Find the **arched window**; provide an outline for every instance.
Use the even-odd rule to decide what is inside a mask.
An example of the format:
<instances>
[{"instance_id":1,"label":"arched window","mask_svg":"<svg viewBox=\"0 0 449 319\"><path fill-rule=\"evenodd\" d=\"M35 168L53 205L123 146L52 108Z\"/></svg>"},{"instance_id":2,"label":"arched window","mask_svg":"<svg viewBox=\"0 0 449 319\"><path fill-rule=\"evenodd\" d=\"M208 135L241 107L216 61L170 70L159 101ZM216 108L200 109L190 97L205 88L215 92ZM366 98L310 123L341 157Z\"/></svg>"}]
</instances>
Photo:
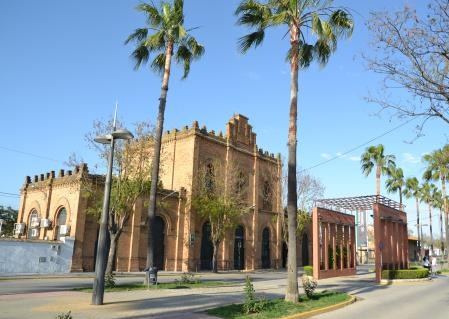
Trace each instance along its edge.
<instances>
[{"instance_id":1,"label":"arched window","mask_svg":"<svg viewBox=\"0 0 449 319\"><path fill-rule=\"evenodd\" d=\"M243 201L246 197L246 191L248 182L247 181L247 176L241 171L237 173L235 184L235 192Z\"/></svg>"},{"instance_id":2,"label":"arched window","mask_svg":"<svg viewBox=\"0 0 449 319\"><path fill-rule=\"evenodd\" d=\"M207 191L211 193L213 193L215 189L215 169L212 163L208 163L206 164L205 177L205 186Z\"/></svg>"},{"instance_id":3,"label":"arched window","mask_svg":"<svg viewBox=\"0 0 449 319\"><path fill-rule=\"evenodd\" d=\"M262 195L263 201L262 206L264 210L272 210L272 192L270 183L267 181L266 180L263 184Z\"/></svg>"},{"instance_id":4,"label":"arched window","mask_svg":"<svg viewBox=\"0 0 449 319\"><path fill-rule=\"evenodd\" d=\"M56 239L59 240L66 236L67 230L67 212L65 208L64 207L60 209L57 215L56 222L56 228L55 226L56 234Z\"/></svg>"},{"instance_id":5,"label":"arched window","mask_svg":"<svg viewBox=\"0 0 449 319\"><path fill-rule=\"evenodd\" d=\"M39 214L37 210L33 209L30 214L29 216L28 227L28 233L27 238L30 239L38 239L39 237L39 225L40 227L39 220Z\"/></svg>"}]
</instances>

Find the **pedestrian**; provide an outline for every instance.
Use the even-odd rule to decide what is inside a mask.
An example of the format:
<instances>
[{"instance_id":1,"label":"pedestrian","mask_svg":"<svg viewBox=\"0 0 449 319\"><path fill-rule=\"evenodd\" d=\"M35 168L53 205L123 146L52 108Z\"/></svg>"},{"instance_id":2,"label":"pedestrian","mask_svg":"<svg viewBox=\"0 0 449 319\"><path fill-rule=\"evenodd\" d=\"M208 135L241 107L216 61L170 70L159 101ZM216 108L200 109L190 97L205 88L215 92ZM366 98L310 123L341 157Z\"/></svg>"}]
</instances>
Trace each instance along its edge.
<instances>
[{"instance_id":1,"label":"pedestrian","mask_svg":"<svg viewBox=\"0 0 449 319\"><path fill-rule=\"evenodd\" d=\"M432 256L431 259L431 271L432 275L435 275L436 272L437 260L435 256Z\"/></svg>"},{"instance_id":2,"label":"pedestrian","mask_svg":"<svg viewBox=\"0 0 449 319\"><path fill-rule=\"evenodd\" d=\"M430 272L430 266L429 261L427 256L424 256L423 259L423 267L429 269Z\"/></svg>"}]
</instances>

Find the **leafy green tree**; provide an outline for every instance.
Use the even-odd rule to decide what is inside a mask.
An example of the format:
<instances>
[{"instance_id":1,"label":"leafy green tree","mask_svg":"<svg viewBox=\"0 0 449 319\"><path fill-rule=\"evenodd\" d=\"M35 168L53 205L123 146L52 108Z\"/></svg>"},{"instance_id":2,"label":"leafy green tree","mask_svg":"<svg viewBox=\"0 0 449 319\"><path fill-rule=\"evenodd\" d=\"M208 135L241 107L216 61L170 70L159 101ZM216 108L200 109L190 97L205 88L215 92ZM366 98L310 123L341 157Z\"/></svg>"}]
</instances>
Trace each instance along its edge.
<instances>
[{"instance_id":1,"label":"leafy green tree","mask_svg":"<svg viewBox=\"0 0 449 319\"><path fill-rule=\"evenodd\" d=\"M291 68L290 95L289 129L288 138L288 185L287 202L289 238L288 243L288 284L285 299L292 302L298 302L298 286L296 256L297 200L296 180L297 132L298 68L306 69L315 59L322 67L327 63L332 53L336 50L338 37L348 37L352 34L353 22L351 14L345 9L332 7L332 1L326 0L243 0L237 8L235 13L238 17L238 24L247 26L256 30L238 39L238 43L242 53L246 53L250 48L259 46L263 42L267 29L274 27L284 27L289 35L290 48L286 56Z\"/></svg>"},{"instance_id":2,"label":"leafy green tree","mask_svg":"<svg viewBox=\"0 0 449 319\"><path fill-rule=\"evenodd\" d=\"M374 167L376 168L376 195L380 195L380 181L381 175L387 174L389 167L395 165L395 155L384 155L384 145L380 144L376 146L369 146L361 156L361 168L364 175L367 176L371 173Z\"/></svg>"},{"instance_id":3,"label":"leafy green tree","mask_svg":"<svg viewBox=\"0 0 449 319\"><path fill-rule=\"evenodd\" d=\"M9 207L5 207L1 205L0 206L0 217L3 221L1 228L0 236L6 236L8 237L13 236L14 228L14 223L16 222L18 214L18 210L12 208L8 206Z\"/></svg>"},{"instance_id":4,"label":"leafy green tree","mask_svg":"<svg viewBox=\"0 0 449 319\"><path fill-rule=\"evenodd\" d=\"M185 79L189 74L191 62L201 57L204 53L204 47L198 43L196 39L189 34L189 30L185 28L184 21L183 0L173 0L173 2L162 2L159 8L152 3L141 3L135 8L146 15L148 25L142 28L136 29L127 39L124 43L135 42L136 47L131 56L135 61L135 69L137 69L143 64L147 63L151 55L155 55L151 63L151 68L156 72L162 75L162 81L153 151L152 157L151 188L149 202L148 216L149 228L148 227L147 267L154 266L153 245L154 240L152 230L154 226L156 203L156 194L158 182L161 144L168 87L170 76L172 61L173 57L175 62L183 64L184 73L182 78Z\"/></svg>"},{"instance_id":5,"label":"leafy green tree","mask_svg":"<svg viewBox=\"0 0 449 319\"><path fill-rule=\"evenodd\" d=\"M421 202L425 202L428 206L429 214L429 230L430 234L431 250L432 255L434 254L433 237L432 216L432 211L433 203L435 198L435 194L437 191L437 187L433 184L426 182L422 184L420 192L421 198L420 197Z\"/></svg>"},{"instance_id":6,"label":"leafy green tree","mask_svg":"<svg viewBox=\"0 0 449 319\"><path fill-rule=\"evenodd\" d=\"M405 183L405 187L403 191L403 195L407 198L411 198L414 197L415 199L416 208L417 216L417 225L416 223L418 237L418 241L420 246L419 248L421 248L421 244L420 231L420 221L419 200L421 195L420 192L420 188L418 179L415 177L411 177L407 178ZM419 256L421 259L421 249L419 249L418 254L419 252Z\"/></svg>"},{"instance_id":7,"label":"leafy green tree","mask_svg":"<svg viewBox=\"0 0 449 319\"><path fill-rule=\"evenodd\" d=\"M401 209L402 209L402 197L403 193L402 191L405 185L403 170L395 165L391 165L387 170L387 175L388 177L385 183L386 189L387 187L387 192L392 193L396 193L396 191L399 195L399 201Z\"/></svg>"},{"instance_id":8,"label":"leafy green tree","mask_svg":"<svg viewBox=\"0 0 449 319\"><path fill-rule=\"evenodd\" d=\"M208 163L200 168L197 176L197 180L194 191L192 193L192 206L196 213L205 219L210 223L211 231L211 239L213 247L212 272L218 272L218 249L227 232L234 229L241 220L242 216L248 211L247 193L244 191L248 185L243 183L240 174L241 170L236 167L226 169L219 161L214 161Z\"/></svg>"},{"instance_id":9,"label":"leafy green tree","mask_svg":"<svg viewBox=\"0 0 449 319\"><path fill-rule=\"evenodd\" d=\"M423 178L428 181L431 180L436 181L441 180L442 191L443 201L443 209L445 213L445 219L446 241L446 247L449 247L449 236L447 235L449 230L448 219L448 208L446 192L446 184L445 186L446 179L449 174L449 145L445 145L442 149L438 149L429 154L423 155L423 160L427 163L427 167L423 175Z\"/></svg>"},{"instance_id":10,"label":"leafy green tree","mask_svg":"<svg viewBox=\"0 0 449 319\"><path fill-rule=\"evenodd\" d=\"M135 139L132 143L128 143L118 140L115 145L114 161L108 221L108 229L110 240L110 246L105 276L111 276L115 263L118 243L121 235L129 220L133 212L134 206L138 198L148 194L150 190L150 166L144 164L147 157L147 149L153 138L152 128L147 123L137 123L135 129ZM97 175L84 176L82 181L83 189L83 196L87 197L90 203L86 213L99 217L101 215L104 186L104 180ZM98 121L94 123L94 131L85 137L91 147L97 150L100 158L106 159L110 150L109 148L94 142L94 138L111 131L112 123L104 123Z\"/></svg>"}]
</instances>

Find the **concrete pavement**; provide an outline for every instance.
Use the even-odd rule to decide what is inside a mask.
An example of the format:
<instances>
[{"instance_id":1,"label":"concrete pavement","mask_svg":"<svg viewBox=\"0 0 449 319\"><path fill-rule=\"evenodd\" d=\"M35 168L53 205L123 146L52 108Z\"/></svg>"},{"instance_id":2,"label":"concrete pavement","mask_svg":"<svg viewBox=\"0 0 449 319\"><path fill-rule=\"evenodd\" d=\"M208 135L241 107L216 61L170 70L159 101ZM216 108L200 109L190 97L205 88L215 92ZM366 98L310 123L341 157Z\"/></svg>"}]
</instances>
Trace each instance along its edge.
<instances>
[{"instance_id":1,"label":"concrete pavement","mask_svg":"<svg viewBox=\"0 0 449 319\"><path fill-rule=\"evenodd\" d=\"M218 274L216 280L239 277L242 283L234 286L191 289L171 289L151 290L105 293L105 306L90 306L91 293L87 293L71 291L52 291L33 293L2 294L2 284L6 281L0 281L0 318L10 319L23 318L50 319L61 313L71 310L74 319L86 318L90 319L115 318L133 319L144 318L162 318L166 319L183 318L211 318L200 312L220 305L243 302L243 279L246 274L238 273L236 274ZM401 301L401 290L411 291L421 287L438 287L442 289L448 286L449 277L441 277L431 282L390 285L375 285L373 274L364 272L363 275L320 280L318 288L344 291L361 296L364 300L348 307L349 310L357 306L360 315L364 314L364 309L372 303L376 305L376 300L383 297L392 299L396 294ZM286 288L285 272L262 272L249 275L255 278L254 284L256 292L270 298L283 296ZM374 318L394 318L390 316L378 317ZM351 315L343 318L356 318ZM379 314L373 308L373 314ZM444 287L443 281L447 281ZM434 319L439 317L430 316Z\"/></svg>"}]
</instances>

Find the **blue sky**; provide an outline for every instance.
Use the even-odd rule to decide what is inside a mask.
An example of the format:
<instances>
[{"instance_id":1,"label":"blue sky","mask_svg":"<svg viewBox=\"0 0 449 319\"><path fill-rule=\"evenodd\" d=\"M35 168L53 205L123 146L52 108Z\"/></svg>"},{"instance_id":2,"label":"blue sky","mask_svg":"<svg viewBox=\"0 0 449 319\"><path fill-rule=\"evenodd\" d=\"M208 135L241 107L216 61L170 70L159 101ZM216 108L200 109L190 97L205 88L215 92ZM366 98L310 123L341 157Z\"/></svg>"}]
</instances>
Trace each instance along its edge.
<instances>
[{"instance_id":1,"label":"blue sky","mask_svg":"<svg viewBox=\"0 0 449 319\"><path fill-rule=\"evenodd\" d=\"M95 155L85 144L84 135L91 130L93 120L110 118L116 100L119 100L119 117L129 126L136 121L148 120L154 124L160 87L160 78L145 67L136 72L129 57L132 47L123 44L127 36L136 28L144 25L144 17L134 9L138 1L110 1L102 0L57 1L7 0L0 3L0 108L2 117L0 149L0 192L17 194L26 176L64 168L63 163L73 151L89 163L97 162ZM239 0L185 0L186 26L199 27L193 33L206 49L205 57L193 64L189 78L182 82L179 68L173 71L168 96L165 129L179 128L197 119L200 124L217 131L225 129L225 124L235 112L248 116L256 134L259 147L286 156L289 97L289 67L284 60L288 44L282 29L268 34L262 46L243 55L238 52L236 42L247 30L237 25L233 13ZM361 53L369 53L371 36L364 25L370 11L383 10L393 11L405 6L403 1L370 0L364 1L336 0L334 4L347 6L354 10L355 30L351 40L341 40L337 51L323 70L314 65L299 75L299 110L298 165L307 168L355 147L403 123L386 115L376 117L377 106L365 102L364 97L377 92L380 79L365 69ZM370 144L384 143L387 153L393 153L406 175L422 176L421 155L440 147L447 142L444 124L434 121L427 125L424 136L412 144L406 143L415 137L414 127L419 121L413 121ZM311 173L320 179L326 188L325 197L357 196L376 193L374 176L365 177L360 173L359 155L364 151L363 147L343 157L312 169ZM18 197L0 196L0 204L19 207ZM416 218L414 203L409 202L407 209L411 226ZM421 0L406 1L411 6L424 6Z\"/></svg>"}]
</instances>

